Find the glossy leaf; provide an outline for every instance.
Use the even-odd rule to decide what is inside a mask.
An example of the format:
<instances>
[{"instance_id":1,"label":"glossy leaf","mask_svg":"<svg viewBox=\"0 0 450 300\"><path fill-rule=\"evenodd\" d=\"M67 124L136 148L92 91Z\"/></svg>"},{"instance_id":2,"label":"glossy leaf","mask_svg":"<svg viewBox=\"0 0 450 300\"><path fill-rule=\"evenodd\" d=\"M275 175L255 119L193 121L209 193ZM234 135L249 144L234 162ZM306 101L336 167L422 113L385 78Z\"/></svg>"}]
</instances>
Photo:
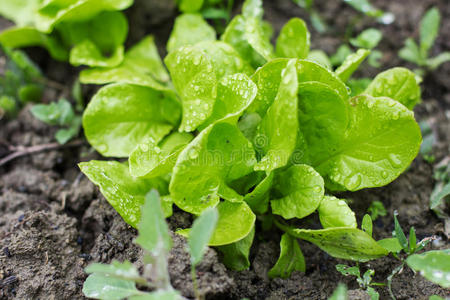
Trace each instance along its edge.
<instances>
[{"instance_id":1,"label":"glossy leaf","mask_svg":"<svg viewBox=\"0 0 450 300\"><path fill-rule=\"evenodd\" d=\"M137 227L141 213L141 207L144 203L145 196L151 188L156 188L163 194L167 193L167 185L162 179L145 179L132 177L129 173L127 165L114 161L93 161L80 163L79 166L82 172L95 184L100 187L100 190L107 200L122 217L127 223L134 227ZM164 212L170 211L171 203L165 203Z\"/></svg>"},{"instance_id":2,"label":"glossy leaf","mask_svg":"<svg viewBox=\"0 0 450 300\"><path fill-rule=\"evenodd\" d=\"M59 1L47 1L42 5L40 7L37 15L35 24L38 30L44 32L51 32L55 25L59 24L64 21L68 22L83 21L91 18L103 11L114 11L126 9L133 3L133 0L86 0L64 1Z\"/></svg>"},{"instance_id":3,"label":"glossy leaf","mask_svg":"<svg viewBox=\"0 0 450 300\"><path fill-rule=\"evenodd\" d=\"M16 0L12 1L0 1L0 15L12 21L16 24L21 27L34 24L34 15L40 4L41 0Z\"/></svg>"},{"instance_id":4,"label":"glossy leaf","mask_svg":"<svg viewBox=\"0 0 450 300\"><path fill-rule=\"evenodd\" d=\"M269 200L269 193L272 186L274 175L272 171L250 192L244 196L244 200L250 207L255 213L262 214L266 213L268 208Z\"/></svg>"},{"instance_id":5,"label":"glossy leaf","mask_svg":"<svg viewBox=\"0 0 450 300\"><path fill-rule=\"evenodd\" d=\"M135 241L138 244L144 249L156 256L161 252L168 253L172 246L172 241L167 223L166 223L159 195L156 190L152 190L145 195L145 201L141 211L141 219L138 225L139 234Z\"/></svg>"},{"instance_id":6,"label":"glossy leaf","mask_svg":"<svg viewBox=\"0 0 450 300\"><path fill-rule=\"evenodd\" d=\"M27 26L25 27L12 27L2 31L0 34L0 43L5 47L13 48L17 48L33 46L39 46L43 47L48 50L50 54L54 59L64 61L69 58L69 53L67 49L61 45L61 42L57 38L52 35L47 35L38 31L33 27Z\"/></svg>"},{"instance_id":7,"label":"glossy leaf","mask_svg":"<svg viewBox=\"0 0 450 300\"><path fill-rule=\"evenodd\" d=\"M170 186L170 191L173 199L177 206L188 212L195 214L199 214L207 207L217 205L220 197L230 201L242 201L244 198L226 184L230 182L244 176L252 171L255 162L254 151L251 145L235 125L226 122L226 120L211 125L200 133L180 154L174 168Z\"/></svg>"},{"instance_id":8,"label":"glossy leaf","mask_svg":"<svg viewBox=\"0 0 450 300\"><path fill-rule=\"evenodd\" d=\"M309 32L305 23L302 19L298 18L292 18L284 25L278 37L276 44L276 52L277 56L281 57L292 58L307 58L310 46L310 36Z\"/></svg>"},{"instance_id":9,"label":"glossy leaf","mask_svg":"<svg viewBox=\"0 0 450 300\"><path fill-rule=\"evenodd\" d=\"M342 81L346 82L364 60L370 53L370 51L365 49L360 49L355 53L348 55L340 67L335 70L336 74Z\"/></svg>"},{"instance_id":10,"label":"glossy leaf","mask_svg":"<svg viewBox=\"0 0 450 300\"><path fill-rule=\"evenodd\" d=\"M270 278L282 277L280 278L288 278L293 271L298 271L305 272L305 262L303 254L299 246L296 238L294 238L287 233L284 233L281 238L280 245L281 250L280 255L274 267L267 273Z\"/></svg>"},{"instance_id":11,"label":"glossy leaf","mask_svg":"<svg viewBox=\"0 0 450 300\"><path fill-rule=\"evenodd\" d=\"M104 156L127 157L134 149L139 144L151 138L158 142L179 122L180 109L179 104L173 94L159 91L145 87L127 84L113 84L101 88L94 96L88 105L83 115L83 126L87 139L94 148Z\"/></svg>"},{"instance_id":12,"label":"glossy leaf","mask_svg":"<svg viewBox=\"0 0 450 300\"><path fill-rule=\"evenodd\" d=\"M118 300L135 295L143 293L136 289L135 283L131 281L114 278L108 276L97 274L90 274L84 283L83 288L83 293L86 297L99 299Z\"/></svg>"},{"instance_id":13,"label":"glossy leaf","mask_svg":"<svg viewBox=\"0 0 450 300\"><path fill-rule=\"evenodd\" d=\"M430 251L420 254L410 255L406 260L407 265L416 271L429 280L435 283L440 285L445 288L450 288L450 250L438 250Z\"/></svg>"},{"instance_id":14,"label":"glossy leaf","mask_svg":"<svg viewBox=\"0 0 450 300\"><path fill-rule=\"evenodd\" d=\"M253 242L255 231L254 226L250 233L244 238L234 243L218 247L218 250L223 254L223 258L221 262L228 268L238 271L242 271L248 269L250 266L249 255L251 246Z\"/></svg>"},{"instance_id":15,"label":"glossy leaf","mask_svg":"<svg viewBox=\"0 0 450 300\"><path fill-rule=\"evenodd\" d=\"M357 224L355 214L347 204L345 201L332 196L324 196L318 208L319 217L323 228L342 227L347 227L356 228Z\"/></svg>"},{"instance_id":16,"label":"glossy leaf","mask_svg":"<svg viewBox=\"0 0 450 300\"><path fill-rule=\"evenodd\" d=\"M245 18L249 18L253 17L258 19L262 19L263 15L263 13L262 0L245 0L242 9L242 13Z\"/></svg>"},{"instance_id":17,"label":"glossy leaf","mask_svg":"<svg viewBox=\"0 0 450 300\"><path fill-rule=\"evenodd\" d=\"M306 240L314 244L332 256L338 258L359 261L366 261L385 256L389 253L385 249L378 245L376 241L371 238L368 234L356 228L330 228L319 230L299 229L294 229L292 234L298 238Z\"/></svg>"},{"instance_id":18,"label":"glossy leaf","mask_svg":"<svg viewBox=\"0 0 450 300\"><path fill-rule=\"evenodd\" d=\"M195 45L197 43L203 41L212 41L216 40L216 34L214 29L203 19L201 15L197 14L191 14L183 14L177 17L175 21L174 27L169 38L167 45L167 50L169 53L183 46Z\"/></svg>"},{"instance_id":19,"label":"glossy leaf","mask_svg":"<svg viewBox=\"0 0 450 300\"><path fill-rule=\"evenodd\" d=\"M178 4L180 11L187 13L190 13L199 11L203 5L204 1L205 0L181 0L177 2L180 4Z\"/></svg>"},{"instance_id":20,"label":"glossy leaf","mask_svg":"<svg viewBox=\"0 0 450 300\"><path fill-rule=\"evenodd\" d=\"M223 201L218 204L217 207L219 214L219 218L215 230L211 239L210 238L209 246L222 246L238 242L248 236L253 229L256 217L245 202L237 202ZM190 229L185 229L177 231L178 234L188 237L189 235Z\"/></svg>"},{"instance_id":21,"label":"glossy leaf","mask_svg":"<svg viewBox=\"0 0 450 300\"><path fill-rule=\"evenodd\" d=\"M192 134L184 133L178 133L176 132L167 137L159 143L155 143L153 139L149 139L145 142L141 144L131 153L129 158L130 172L131 175L137 177L143 177L150 178L164 175L171 172L172 168L174 167L178 156L184 148L193 138Z\"/></svg>"},{"instance_id":22,"label":"glossy leaf","mask_svg":"<svg viewBox=\"0 0 450 300\"><path fill-rule=\"evenodd\" d=\"M225 76L218 83L217 96L211 116L203 123L201 127L205 127L217 121L226 118L232 118L236 120L242 115L244 111L252 102L256 95L257 91L256 85L246 75L239 73L236 74Z\"/></svg>"},{"instance_id":23,"label":"glossy leaf","mask_svg":"<svg viewBox=\"0 0 450 300\"><path fill-rule=\"evenodd\" d=\"M325 159L333 155L335 150L342 142L344 138L349 119L348 110L348 102L341 98L337 92L329 86L319 82L308 82L299 84L299 94L298 98L299 106L298 115L299 123L299 127L307 145L307 156L312 166L315 166Z\"/></svg>"},{"instance_id":24,"label":"glossy leaf","mask_svg":"<svg viewBox=\"0 0 450 300\"><path fill-rule=\"evenodd\" d=\"M273 48L267 35L265 34L261 19L254 17L246 17L238 15L229 23L221 39L235 48L242 58L250 62L254 68L261 66L266 62L274 57Z\"/></svg>"},{"instance_id":25,"label":"glossy leaf","mask_svg":"<svg viewBox=\"0 0 450 300\"><path fill-rule=\"evenodd\" d=\"M324 183L322 177L311 167L307 165L294 165L285 170L281 171L275 175L273 188L275 189L275 193L272 197L271 202L272 212L286 219L297 218L302 218L314 212L318 207L324 195Z\"/></svg>"},{"instance_id":26,"label":"glossy leaf","mask_svg":"<svg viewBox=\"0 0 450 300\"><path fill-rule=\"evenodd\" d=\"M211 62L203 51L194 47L184 47L170 53L164 60L169 70L175 87L182 101L183 113L181 124L179 130L189 132L194 130L200 125L212 114L215 101L217 94L217 79Z\"/></svg>"},{"instance_id":27,"label":"glossy leaf","mask_svg":"<svg viewBox=\"0 0 450 300\"><path fill-rule=\"evenodd\" d=\"M412 72L405 68L398 67L396 68L392 68L377 75L364 92L375 97L388 97L401 103L411 110L421 101L421 90L415 78L416 75Z\"/></svg>"},{"instance_id":28,"label":"glossy leaf","mask_svg":"<svg viewBox=\"0 0 450 300\"><path fill-rule=\"evenodd\" d=\"M123 13L115 11L110 12L103 12L97 15L90 21L61 24L58 29L61 35L66 39L66 43L74 46L70 52L70 63L75 66L84 65L103 67L109 67L116 66L122 62L124 49L123 44L126 38L128 31L128 25L127 20ZM109 57L104 53L111 53Z\"/></svg>"},{"instance_id":29,"label":"glossy leaf","mask_svg":"<svg viewBox=\"0 0 450 300\"><path fill-rule=\"evenodd\" d=\"M218 212L216 208L209 208L204 210L200 216L195 220L189 233L188 243L189 247L189 251L191 259L191 265L195 266L201 261L209 243L216 226L218 219Z\"/></svg>"},{"instance_id":30,"label":"glossy leaf","mask_svg":"<svg viewBox=\"0 0 450 300\"><path fill-rule=\"evenodd\" d=\"M298 128L297 109L297 98L298 86L297 75L295 65L296 60L290 60L282 73L282 79L276 96L273 103L269 108L260 125L256 139L264 141L264 145L256 145L263 154L262 158L255 166L255 170L264 170L269 172L275 169L286 165L296 145L296 140Z\"/></svg>"},{"instance_id":31,"label":"glossy leaf","mask_svg":"<svg viewBox=\"0 0 450 300\"><path fill-rule=\"evenodd\" d=\"M332 152L317 160L312 160L316 169L324 178L340 185L348 190L354 191L367 187L382 186L392 181L404 171L418 153L421 141L420 129L414 119L414 114L397 101L387 98L373 98L367 95L361 95L350 100L349 111L349 122L343 133L341 130L327 133L327 135L342 135L332 147ZM372 128L368 131L362 131L361 128ZM309 152L310 157L314 157L314 153Z\"/></svg>"},{"instance_id":32,"label":"glossy leaf","mask_svg":"<svg viewBox=\"0 0 450 300\"><path fill-rule=\"evenodd\" d=\"M102 84L119 82L146 86L157 89L162 90L167 88L161 84L169 81L169 77L167 72L164 67L157 51L153 36L148 36L132 47L125 53L123 61L119 66L107 68L93 68L82 70L80 74L80 82L94 84Z\"/></svg>"}]
</instances>

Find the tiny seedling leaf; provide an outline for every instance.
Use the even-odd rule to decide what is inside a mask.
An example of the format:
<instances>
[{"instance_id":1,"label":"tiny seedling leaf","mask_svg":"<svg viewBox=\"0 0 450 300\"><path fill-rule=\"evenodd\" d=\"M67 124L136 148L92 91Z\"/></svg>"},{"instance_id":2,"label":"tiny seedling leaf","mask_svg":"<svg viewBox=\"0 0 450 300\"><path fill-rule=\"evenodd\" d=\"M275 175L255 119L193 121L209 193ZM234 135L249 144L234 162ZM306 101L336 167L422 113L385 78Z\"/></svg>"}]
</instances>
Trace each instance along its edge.
<instances>
[{"instance_id":1,"label":"tiny seedling leaf","mask_svg":"<svg viewBox=\"0 0 450 300\"><path fill-rule=\"evenodd\" d=\"M303 254L298 244L297 239L293 237L287 233L284 233L281 238L280 245L280 255L274 267L268 272L268 276L271 278L279 277L284 278L288 278L293 271L298 271L305 272L305 262Z\"/></svg>"},{"instance_id":2,"label":"tiny seedling leaf","mask_svg":"<svg viewBox=\"0 0 450 300\"><path fill-rule=\"evenodd\" d=\"M195 220L191 229L189 233L188 243L189 247L189 251L191 258L191 264L194 266L198 264L202 259L203 255L206 250L216 226L218 219L218 212L216 208L208 208Z\"/></svg>"}]
</instances>

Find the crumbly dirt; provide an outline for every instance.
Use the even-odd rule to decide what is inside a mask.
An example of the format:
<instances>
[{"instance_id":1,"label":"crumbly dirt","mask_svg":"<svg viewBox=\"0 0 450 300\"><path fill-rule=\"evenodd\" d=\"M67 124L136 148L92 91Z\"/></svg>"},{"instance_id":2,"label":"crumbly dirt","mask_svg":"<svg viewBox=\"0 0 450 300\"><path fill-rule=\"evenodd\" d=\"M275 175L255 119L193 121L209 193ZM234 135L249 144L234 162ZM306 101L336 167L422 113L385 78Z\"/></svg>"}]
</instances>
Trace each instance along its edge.
<instances>
[{"instance_id":1,"label":"crumbly dirt","mask_svg":"<svg viewBox=\"0 0 450 300\"><path fill-rule=\"evenodd\" d=\"M81 290L85 275L82 269L90 263L129 260L142 267L142 252L133 242L137 232L125 223L110 206L92 183L80 173L75 163L102 158L86 144L78 147L65 148L16 159L0 169L0 299L84 299ZM258 222L259 233L251 250L249 270L238 272L228 270L220 262L220 254L210 248L197 269L200 291L210 299L327 299L340 281L348 285L351 299L366 299L367 295L359 289L355 280L341 275L334 269L337 263L353 263L334 259L310 243L299 241L307 262L306 273L294 272L289 279L269 279L266 274L278 257L280 232L274 229L262 233ZM433 55L450 49L450 6L447 0L371 1L375 6L396 14L396 21L390 25L381 25L368 18L361 18L353 9L339 1L316 0L315 6L331 29L328 33L320 35L312 29L312 47L332 54L343 41L351 35L371 26L381 29L385 35L379 47L383 52L382 69L399 65L414 67L398 58L397 53L408 36L418 37L417 25L424 10L436 4L443 15L440 34L432 51ZM434 235L439 238L426 249L440 249L448 244L448 233L445 229L444 222L428 210L429 196L434 185L432 165L418 157L407 172L386 187L339 195L350 200L360 221L372 201L381 201L389 213L374 222L374 235L376 239L389 237L393 229L393 210L400 212L399 220L404 228L415 227L419 239ZM450 62L425 77L423 85L423 102L414 110L419 121L428 120L437 138L433 150L437 163L449 157L450 131L449 113L450 101ZM126 12L130 20L130 35L126 45L131 45L146 34L153 33L162 55L177 11L171 1L140 0ZM55 129L33 118L26 106L14 120L0 120L0 158L8 153L8 146L31 146L52 142ZM46 89L44 102L49 102L70 94L70 87L77 75L77 70L65 64L55 62L40 48L26 50L40 66L47 77L64 85L65 89ZM392 289L398 299L427 299L431 295L449 296L449 292L406 269L393 279ZM187 297L193 297L189 261L184 238L174 235L174 246L169 258L169 270L173 286ZM274 25L275 35L289 18L296 16L302 17L309 23L309 16L290 0L265 1L265 18ZM385 282L386 278L399 263L392 256L362 264L361 269L373 268L375 272L374 282ZM191 215L175 209L175 213L168 221L172 230L189 226L192 221ZM377 70L365 64L356 76L374 76ZM376 287L383 299L390 299L386 287ZM96 88L83 87L86 100ZM309 221L316 227L317 216L312 216ZM9 25L0 18L0 29Z\"/></svg>"}]
</instances>

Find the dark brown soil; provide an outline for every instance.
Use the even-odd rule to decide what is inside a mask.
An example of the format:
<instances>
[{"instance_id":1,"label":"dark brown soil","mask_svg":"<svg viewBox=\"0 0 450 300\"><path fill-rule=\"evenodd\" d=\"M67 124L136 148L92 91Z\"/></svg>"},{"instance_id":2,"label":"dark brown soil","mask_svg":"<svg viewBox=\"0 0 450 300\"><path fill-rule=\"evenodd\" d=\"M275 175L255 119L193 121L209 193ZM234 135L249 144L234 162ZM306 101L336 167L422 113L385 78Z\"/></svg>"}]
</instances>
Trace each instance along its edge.
<instances>
[{"instance_id":1,"label":"dark brown soil","mask_svg":"<svg viewBox=\"0 0 450 300\"><path fill-rule=\"evenodd\" d=\"M133 243L136 234L109 205L95 187L80 172L75 163L100 157L86 145L57 150L17 159L0 170L0 299L83 299L81 290L85 275L82 269L91 262L109 262L113 259L133 261L141 265L142 253ZM307 242L300 242L307 264L306 273L294 272L290 279L268 279L266 274L278 257L280 232L274 230L258 234L251 251L251 268L240 273L225 269L216 250L210 249L198 269L200 291L211 299L327 299L340 281L346 283L351 291L351 299L365 299L354 279L341 276L334 267L338 263L352 263L334 259ZM374 25L385 33L379 49L383 51L382 69L399 65L413 67L398 58L397 53L406 37L418 37L417 25L422 14L429 7L437 4L442 14L442 24L440 34L432 53L450 50L450 5L447 0L372 1L374 5L396 14L396 21L388 26L378 24L367 18L359 18L353 9L339 1L316 0L316 6L331 29L327 34L320 35L311 28L313 48L322 49L331 55L348 35L349 30L355 33ZM418 156L408 171L388 186L341 195L351 200L359 221L372 201L379 199L385 206L389 214L376 220L374 230L375 239L389 237L393 229L393 210L400 212L399 219L404 228L415 226L419 239L434 235L440 237L426 249L442 248L449 241L443 221L428 210L429 196L434 185L433 166ZM423 86L423 102L415 109L417 120L429 120L437 139L433 150L437 163L449 157L450 131L449 113L450 103L450 62L426 76ZM127 12L130 19L130 44L149 33L154 33L162 54L176 11L170 1L142 0ZM15 120L0 121L0 145L29 146L52 142L55 129L33 119L27 106ZM449 292L430 282L406 268L393 282L393 291L398 299L427 299L431 295L450 296ZM68 90L47 89L44 102L53 101L66 94L77 75L77 71L64 64L53 62L42 50L32 48L29 52L40 65L46 76L67 86ZM187 297L193 297L189 261L183 237L174 236L174 246L169 261L172 284ZM289 18L299 16L309 21L307 14L289 0L265 1L265 17L274 25L275 35ZM375 282L385 282L386 278L399 262L391 256L361 265L362 269L375 268ZM189 226L191 219L189 215L179 210L168 220L172 229ZM378 71L366 65L359 72L359 76L374 76ZM390 299L386 287L377 287L382 299ZM9 24L0 19L0 28ZM92 91L87 87L84 93L88 96Z\"/></svg>"}]
</instances>

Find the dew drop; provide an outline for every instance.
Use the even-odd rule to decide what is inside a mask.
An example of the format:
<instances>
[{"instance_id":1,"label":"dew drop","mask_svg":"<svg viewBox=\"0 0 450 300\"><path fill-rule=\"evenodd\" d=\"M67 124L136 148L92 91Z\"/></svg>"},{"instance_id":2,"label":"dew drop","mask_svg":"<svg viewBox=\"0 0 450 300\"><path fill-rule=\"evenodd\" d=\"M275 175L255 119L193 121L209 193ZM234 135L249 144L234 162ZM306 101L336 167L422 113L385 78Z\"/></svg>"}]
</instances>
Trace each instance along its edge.
<instances>
[{"instance_id":1,"label":"dew drop","mask_svg":"<svg viewBox=\"0 0 450 300\"><path fill-rule=\"evenodd\" d=\"M345 186L350 190L354 190L358 188L361 184L362 178L361 174L356 174L352 176L347 178L345 181Z\"/></svg>"},{"instance_id":2,"label":"dew drop","mask_svg":"<svg viewBox=\"0 0 450 300\"><path fill-rule=\"evenodd\" d=\"M108 146L105 144L100 144L97 148L99 152L103 153L108 151Z\"/></svg>"},{"instance_id":3,"label":"dew drop","mask_svg":"<svg viewBox=\"0 0 450 300\"><path fill-rule=\"evenodd\" d=\"M320 186L314 186L313 189L314 192L319 193L322 191L322 187Z\"/></svg>"},{"instance_id":4,"label":"dew drop","mask_svg":"<svg viewBox=\"0 0 450 300\"><path fill-rule=\"evenodd\" d=\"M399 158L398 155L391 153L390 155L389 153L388 159L391 164L394 168L398 168L402 166L402 162Z\"/></svg>"},{"instance_id":5,"label":"dew drop","mask_svg":"<svg viewBox=\"0 0 450 300\"><path fill-rule=\"evenodd\" d=\"M149 149L148 144L144 143L140 145L140 149L144 152L147 152Z\"/></svg>"},{"instance_id":6,"label":"dew drop","mask_svg":"<svg viewBox=\"0 0 450 300\"><path fill-rule=\"evenodd\" d=\"M199 155L198 151L195 149L191 149L189 153L189 158L192 159L196 159Z\"/></svg>"},{"instance_id":7,"label":"dew drop","mask_svg":"<svg viewBox=\"0 0 450 300\"><path fill-rule=\"evenodd\" d=\"M388 176L388 172L386 171L382 171L381 175L382 177L382 178L386 179Z\"/></svg>"}]
</instances>

